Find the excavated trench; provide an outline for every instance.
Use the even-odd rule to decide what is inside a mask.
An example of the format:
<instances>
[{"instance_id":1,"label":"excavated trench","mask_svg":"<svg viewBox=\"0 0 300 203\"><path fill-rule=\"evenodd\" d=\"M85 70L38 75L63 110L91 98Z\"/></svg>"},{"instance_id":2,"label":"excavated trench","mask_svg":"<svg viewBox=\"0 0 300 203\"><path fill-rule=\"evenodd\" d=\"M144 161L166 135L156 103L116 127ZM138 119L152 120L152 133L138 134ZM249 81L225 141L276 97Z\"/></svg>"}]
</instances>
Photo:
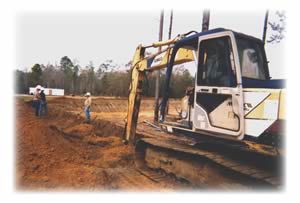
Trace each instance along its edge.
<instances>
[{"instance_id":1,"label":"excavated trench","mask_svg":"<svg viewBox=\"0 0 300 203\"><path fill-rule=\"evenodd\" d=\"M21 98L16 98L15 102L16 108L16 188L19 190L86 190L90 191L97 190L143 190L163 190L184 189L185 186L173 180L162 181L158 183L151 180L139 173L134 164L133 148L122 143L121 136L123 132L122 121L127 104L127 100L123 99L93 99L93 106L92 121L90 124L84 123L82 108L83 98L71 98L61 97L48 100L49 114L43 117L35 117L30 101L26 102ZM153 101L147 101L142 105L142 109L152 108Z\"/></svg>"}]
</instances>

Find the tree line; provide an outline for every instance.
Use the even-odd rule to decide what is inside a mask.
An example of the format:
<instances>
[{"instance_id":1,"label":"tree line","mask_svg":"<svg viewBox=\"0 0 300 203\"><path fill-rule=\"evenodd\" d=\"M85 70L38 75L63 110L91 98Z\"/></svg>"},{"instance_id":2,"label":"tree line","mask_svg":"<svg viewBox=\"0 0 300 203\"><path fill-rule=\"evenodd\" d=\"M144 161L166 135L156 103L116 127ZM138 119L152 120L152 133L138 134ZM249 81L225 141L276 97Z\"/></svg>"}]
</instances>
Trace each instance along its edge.
<instances>
[{"instance_id":1,"label":"tree line","mask_svg":"<svg viewBox=\"0 0 300 203\"><path fill-rule=\"evenodd\" d=\"M67 55L61 58L59 65L47 64L48 65L40 64L34 64L29 71L15 70L14 74L15 78L15 92L19 94L29 94L29 87L34 87L38 84L48 88L59 88L65 90L65 95L82 95L87 92L91 92L92 95L107 96L112 96L127 97L129 92L130 76L130 62L122 68L112 60L108 60L102 63L96 68L91 61L87 66L80 66L76 61L72 61ZM170 91L170 97L177 98L184 96L186 87L194 85L194 79L183 65L175 70L172 76ZM143 92L145 96L152 97L154 96L155 86L155 74L148 74L143 87ZM160 79L162 84L160 88L162 94L164 87L165 75L163 72Z\"/></svg>"}]
</instances>

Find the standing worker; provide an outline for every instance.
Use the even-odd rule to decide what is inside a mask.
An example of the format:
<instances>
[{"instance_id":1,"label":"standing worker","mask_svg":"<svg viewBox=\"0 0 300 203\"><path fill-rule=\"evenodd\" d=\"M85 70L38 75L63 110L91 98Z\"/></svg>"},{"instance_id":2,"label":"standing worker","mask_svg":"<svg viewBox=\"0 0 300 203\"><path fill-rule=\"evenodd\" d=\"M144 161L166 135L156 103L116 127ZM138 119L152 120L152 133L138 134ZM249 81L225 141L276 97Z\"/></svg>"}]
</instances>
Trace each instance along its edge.
<instances>
[{"instance_id":1,"label":"standing worker","mask_svg":"<svg viewBox=\"0 0 300 203\"><path fill-rule=\"evenodd\" d=\"M85 96L87 97L84 103L84 110L87 124L88 123L90 123L90 112L91 102L92 104L91 96L90 92L87 92Z\"/></svg>"},{"instance_id":2,"label":"standing worker","mask_svg":"<svg viewBox=\"0 0 300 203\"><path fill-rule=\"evenodd\" d=\"M47 103L46 98L46 96L44 90L46 90L42 87L40 94L40 99L41 97L40 102L40 115L47 115L48 111Z\"/></svg>"},{"instance_id":3,"label":"standing worker","mask_svg":"<svg viewBox=\"0 0 300 203\"><path fill-rule=\"evenodd\" d=\"M35 115L38 116L40 115L40 91L42 87L39 85L37 85L34 92L33 103L32 105L35 109Z\"/></svg>"}]
</instances>

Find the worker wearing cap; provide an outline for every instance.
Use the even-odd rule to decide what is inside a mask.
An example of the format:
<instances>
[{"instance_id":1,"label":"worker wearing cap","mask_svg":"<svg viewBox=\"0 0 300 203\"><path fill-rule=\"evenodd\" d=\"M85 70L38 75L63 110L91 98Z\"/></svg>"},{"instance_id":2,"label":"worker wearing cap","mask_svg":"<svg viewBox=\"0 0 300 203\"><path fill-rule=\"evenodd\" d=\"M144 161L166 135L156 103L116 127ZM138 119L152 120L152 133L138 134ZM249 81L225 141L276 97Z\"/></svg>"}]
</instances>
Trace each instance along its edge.
<instances>
[{"instance_id":1,"label":"worker wearing cap","mask_svg":"<svg viewBox=\"0 0 300 203\"><path fill-rule=\"evenodd\" d=\"M87 124L88 123L90 122L90 112L91 102L92 104L91 96L90 92L88 92L84 95L87 97L84 103L84 110Z\"/></svg>"},{"instance_id":2,"label":"worker wearing cap","mask_svg":"<svg viewBox=\"0 0 300 203\"><path fill-rule=\"evenodd\" d=\"M40 93L39 93L42 87L39 85L37 85L34 92L33 102L33 106L35 109L35 115L38 116L39 116L40 110L40 102L41 96L40 98Z\"/></svg>"}]
</instances>

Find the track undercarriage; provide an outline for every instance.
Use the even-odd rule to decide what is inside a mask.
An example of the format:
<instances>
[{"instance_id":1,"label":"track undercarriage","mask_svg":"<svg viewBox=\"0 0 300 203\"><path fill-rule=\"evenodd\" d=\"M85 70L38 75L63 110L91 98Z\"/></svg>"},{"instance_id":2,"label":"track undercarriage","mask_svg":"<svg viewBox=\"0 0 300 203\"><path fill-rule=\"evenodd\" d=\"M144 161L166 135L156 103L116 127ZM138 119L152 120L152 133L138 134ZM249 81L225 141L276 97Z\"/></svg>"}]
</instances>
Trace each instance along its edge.
<instances>
[{"instance_id":1,"label":"track undercarriage","mask_svg":"<svg viewBox=\"0 0 300 203\"><path fill-rule=\"evenodd\" d=\"M181 139L149 138L141 138L136 144L136 164L140 171L151 178L152 174L149 174L149 169L156 170L163 170L166 174L170 174L180 179L187 181L192 185L199 188L228 189L234 188L239 189L271 188L279 188L282 184L280 166L280 160L279 156L275 156L256 153L252 151L239 150L235 149L230 150L221 146L202 143L192 143Z\"/></svg>"}]
</instances>

